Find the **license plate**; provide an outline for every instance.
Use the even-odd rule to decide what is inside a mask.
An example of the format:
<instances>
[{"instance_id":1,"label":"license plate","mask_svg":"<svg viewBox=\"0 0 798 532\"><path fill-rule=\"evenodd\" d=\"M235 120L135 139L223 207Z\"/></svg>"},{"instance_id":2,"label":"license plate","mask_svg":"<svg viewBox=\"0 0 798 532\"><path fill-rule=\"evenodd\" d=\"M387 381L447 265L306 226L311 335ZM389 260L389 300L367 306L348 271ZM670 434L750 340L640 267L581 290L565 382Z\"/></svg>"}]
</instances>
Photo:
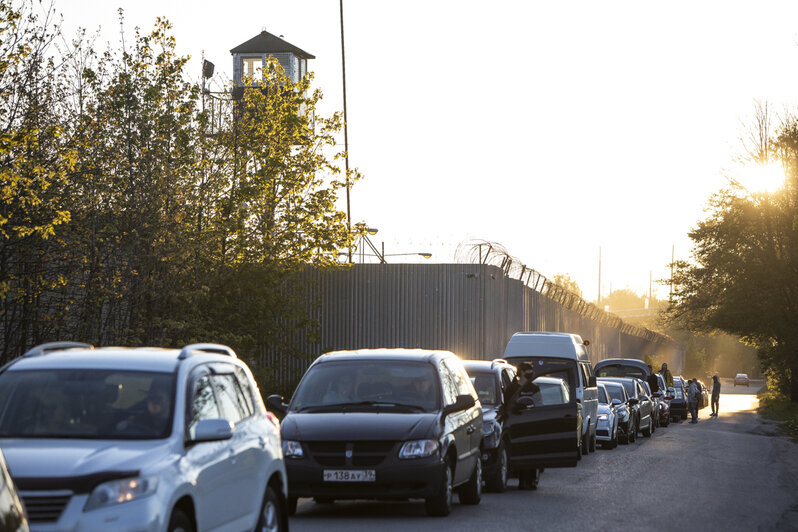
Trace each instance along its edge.
<instances>
[{"instance_id":1,"label":"license plate","mask_svg":"<svg viewBox=\"0 0 798 532\"><path fill-rule=\"evenodd\" d=\"M323 475L323 480L333 482L375 482L376 479L375 470L324 470Z\"/></svg>"}]
</instances>

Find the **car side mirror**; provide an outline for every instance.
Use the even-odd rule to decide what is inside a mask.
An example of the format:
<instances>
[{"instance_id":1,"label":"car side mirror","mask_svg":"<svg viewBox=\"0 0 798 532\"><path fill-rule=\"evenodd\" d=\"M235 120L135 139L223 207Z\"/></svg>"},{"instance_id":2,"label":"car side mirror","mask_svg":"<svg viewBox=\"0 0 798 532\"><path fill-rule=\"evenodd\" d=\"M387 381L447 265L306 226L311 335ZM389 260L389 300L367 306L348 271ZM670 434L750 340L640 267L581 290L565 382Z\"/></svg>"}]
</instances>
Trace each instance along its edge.
<instances>
[{"instance_id":1,"label":"car side mirror","mask_svg":"<svg viewBox=\"0 0 798 532\"><path fill-rule=\"evenodd\" d=\"M448 415L448 414L465 410L475 406L476 402L472 396L468 394L457 395L455 402L453 404L445 406L443 410L443 416Z\"/></svg>"},{"instance_id":2,"label":"car side mirror","mask_svg":"<svg viewBox=\"0 0 798 532\"><path fill-rule=\"evenodd\" d=\"M277 413L283 416L286 414L288 405L283 402L283 397L277 394L268 396L266 401L266 405L268 409Z\"/></svg>"},{"instance_id":3,"label":"car side mirror","mask_svg":"<svg viewBox=\"0 0 798 532\"><path fill-rule=\"evenodd\" d=\"M671 394L675 392L675 388L673 387L668 387L667 390L667 392Z\"/></svg>"},{"instance_id":4,"label":"car side mirror","mask_svg":"<svg viewBox=\"0 0 798 532\"><path fill-rule=\"evenodd\" d=\"M597 385L597 380L595 376L590 376L588 382L588 387L596 387Z\"/></svg>"},{"instance_id":5,"label":"car side mirror","mask_svg":"<svg viewBox=\"0 0 798 532\"><path fill-rule=\"evenodd\" d=\"M666 401L670 401L674 399L674 397L670 395L666 396L665 399Z\"/></svg>"},{"instance_id":6,"label":"car side mirror","mask_svg":"<svg viewBox=\"0 0 798 532\"><path fill-rule=\"evenodd\" d=\"M514 402L514 406L517 411L520 411L524 409L533 408L535 405L533 400L531 396L521 396Z\"/></svg>"},{"instance_id":7,"label":"car side mirror","mask_svg":"<svg viewBox=\"0 0 798 532\"><path fill-rule=\"evenodd\" d=\"M622 401L616 398L613 398L611 402L612 405L617 406L622 404Z\"/></svg>"},{"instance_id":8,"label":"car side mirror","mask_svg":"<svg viewBox=\"0 0 798 532\"><path fill-rule=\"evenodd\" d=\"M652 395L653 397L658 398L662 396L662 393L658 391L659 392L654 392Z\"/></svg>"},{"instance_id":9,"label":"car side mirror","mask_svg":"<svg viewBox=\"0 0 798 532\"><path fill-rule=\"evenodd\" d=\"M637 405L639 402L640 401L636 398L630 398L628 402L629 402L630 405Z\"/></svg>"},{"instance_id":10,"label":"car side mirror","mask_svg":"<svg viewBox=\"0 0 798 532\"><path fill-rule=\"evenodd\" d=\"M235 429L234 425L226 419L203 419L198 421L194 431L194 436L190 440L191 443L218 441L231 439L234 433Z\"/></svg>"}]
</instances>

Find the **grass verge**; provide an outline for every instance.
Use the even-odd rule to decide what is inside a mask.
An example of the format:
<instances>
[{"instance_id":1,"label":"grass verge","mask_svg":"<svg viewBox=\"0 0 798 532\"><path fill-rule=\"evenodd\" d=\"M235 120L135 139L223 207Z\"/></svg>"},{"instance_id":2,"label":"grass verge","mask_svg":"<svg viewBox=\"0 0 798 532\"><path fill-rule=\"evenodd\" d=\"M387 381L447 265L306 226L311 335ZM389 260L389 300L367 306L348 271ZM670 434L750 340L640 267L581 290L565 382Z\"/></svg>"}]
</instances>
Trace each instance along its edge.
<instances>
[{"instance_id":1,"label":"grass verge","mask_svg":"<svg viewBox=\"0 0 798 532\"><path fill-rule=\"evenodd\" d=\"M759 392L759 404L758 412L763 418L783 422L778 426L782 432L791 438L794 442L798 443L798 403L793 402L786 396L764 389Z\"/></svg>"}]
</instances>

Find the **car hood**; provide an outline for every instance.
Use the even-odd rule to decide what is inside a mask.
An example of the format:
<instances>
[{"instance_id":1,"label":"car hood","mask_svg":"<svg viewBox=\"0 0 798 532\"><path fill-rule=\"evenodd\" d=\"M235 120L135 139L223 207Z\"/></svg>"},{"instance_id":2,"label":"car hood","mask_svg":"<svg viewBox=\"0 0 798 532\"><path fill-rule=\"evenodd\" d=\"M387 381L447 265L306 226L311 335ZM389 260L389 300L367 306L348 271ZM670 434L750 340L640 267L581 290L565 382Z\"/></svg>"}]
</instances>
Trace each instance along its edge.
<instances>
[{"instance_id":1,"label":"car hood","mask_svg":"<svg viewBox=\"0 0 798 532\"><path fill-rule=\"evenodd\" d=\"M351 412L339 413L291 413L281 423L281 435L284 440L309 441L340 441L367 440L398 441L437 437L435 427L441 427L439 413L419 413Z\"/></svg>"},{"instance_id":2,"label":"car hood","mask_svg":"<svg viewBox=\"0 0 798 532\"><path fill-rule=\"evenodd\" d=\"M0 444L12 475L15 479L56 478L79 477L104 474L111 471L118 472L132 472L139 471L146 474L149 467L156 462L161 462L171 451L169 443L164 440L134 441L51 439L10 439L0 440Z\"/></svg>"}]
</instances>

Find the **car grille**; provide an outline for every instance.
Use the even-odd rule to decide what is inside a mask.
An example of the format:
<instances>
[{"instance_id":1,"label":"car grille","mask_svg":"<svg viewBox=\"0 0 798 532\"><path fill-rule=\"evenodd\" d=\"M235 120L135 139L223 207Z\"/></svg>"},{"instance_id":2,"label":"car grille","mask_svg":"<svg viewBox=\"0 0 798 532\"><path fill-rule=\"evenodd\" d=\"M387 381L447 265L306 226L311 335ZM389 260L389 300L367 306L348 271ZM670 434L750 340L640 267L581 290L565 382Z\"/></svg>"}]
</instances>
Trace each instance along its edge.
<instances>
[{"instance_id":1,"label":"car grille","mask_svg":"<svg viewBox=\"0 0 798 532\"><path fill-rule=\"evenodd\" d=\"M350 443L344 442L308 442L307 447L311 457L322 466L375 466L380 464L395 447L396 442L385 442L379 441L373 442L367 441ZM347 451L352 455L348 459Z\"/></svg>"},{"instance_id":2,"label":"car grille","mask_svg":"<svg viewBox=\"0 0 798 532\"><path fill-rule=\"evenodd\" d=\"M30 523L38 523L57 522L71 497L69 494L61 495L53 495L27 494L23 492L20 495L27 512Z\"/></svg>"}]
</instances>

